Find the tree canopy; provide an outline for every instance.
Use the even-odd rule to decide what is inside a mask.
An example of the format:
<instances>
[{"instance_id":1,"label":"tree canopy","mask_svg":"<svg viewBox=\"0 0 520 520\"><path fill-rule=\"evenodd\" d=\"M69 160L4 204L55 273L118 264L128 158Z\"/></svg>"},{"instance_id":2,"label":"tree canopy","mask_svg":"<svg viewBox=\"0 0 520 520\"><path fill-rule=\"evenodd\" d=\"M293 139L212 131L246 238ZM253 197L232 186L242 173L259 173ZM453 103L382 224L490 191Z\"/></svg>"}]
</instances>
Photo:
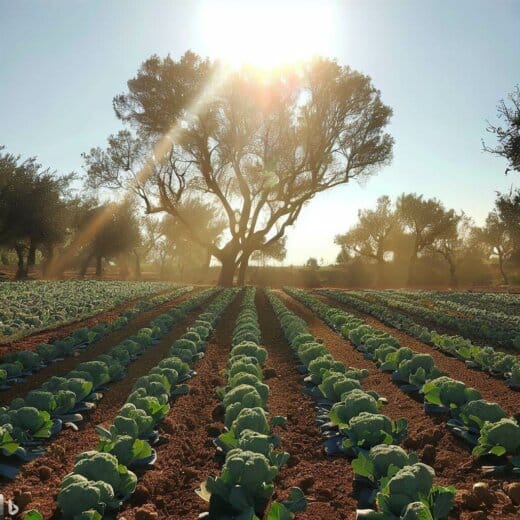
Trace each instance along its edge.
<instances>
[{"instance_id":1,"label":"tree canopy","mask_svg":"<svg viewBox=\"0 0 520 520\"><path fill-rule=\"evenodd\" d=\"M135 78L128 81L128 91L114 98L115 113L130 128L110 137L106 149L93 149L84 156L91 185L131 190L143 200L147 213L167 212L184 225L192 241L203 247L223 264L219 283L230 285L239 266L246 266L252 253L269 247L283 237L288 226L294 224L304 205L319 193L358 178L370 175L391 159L393 140L385 130L391 116L391 109L385 105L368 77L328 59L314 59L298 69L283 68L266 77L251 69L235 71L224 70L222 66L187 52L179 61L153 56L142 65ZM218 241L208 240L192 222L184 207L193 197L202 198L216 208L226 227Z\"/></svg>"}]
</instances>

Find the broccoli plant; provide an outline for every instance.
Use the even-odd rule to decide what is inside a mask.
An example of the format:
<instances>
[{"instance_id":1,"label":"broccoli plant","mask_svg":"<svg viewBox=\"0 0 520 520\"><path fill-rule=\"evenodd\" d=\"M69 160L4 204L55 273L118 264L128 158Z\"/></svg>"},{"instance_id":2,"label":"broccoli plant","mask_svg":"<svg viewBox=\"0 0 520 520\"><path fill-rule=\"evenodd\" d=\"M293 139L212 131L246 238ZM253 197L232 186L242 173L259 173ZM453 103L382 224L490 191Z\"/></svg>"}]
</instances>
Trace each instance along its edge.
<instances>
[{"instance_id":1,"label":"broccoli plant","mask_svg":"<svg viewBox=\"0 0 520 520\"><path fill-rule=\"evenodd\" d=\"M399 365L396 373L399 380L403 381L416 386L421 387L428 381L442 375L435 365L433 358L428 354L415 354L410 358L402 361Z\"/></svg>"},{"instance_id":2,"label":"broccoli plant","mask_svg":"<svg viewBox=\"0 0 520 520\"><path fill-rule=\"evenodd\" d=\"M457 381L446 376L441 376L426 383L422 389L426 402L440 406L444 406L450 409L457 409L469 402L477 400L481 398L481 394L475 389L466 387L464 383Z\"/></svg>"},{"instance_id":3,"label":"broccoli plant","mask_svg":"<svg viewBox=\"0 0 520 520\"><path fill-rule=\"evenodd\" d=\"M368 453L360 451L356 458L352 461L352 467L356 475L364 477L384 488L389 478L393 476L401 469L406 466L412 465L418 462L418 456L414 453L408 454L404 449L397 445L385 444L380 444L371 448Z\"/></svg>"},{"instance_id":4,"label":"broccoli plant","mask_svg":"<svg viewBox=\"0 0 520 520\"><path fill-rule=\"evenodd\" d=\"M421 510L428 510L431 518L436 519L442 519L447 517L454 504L455 488L434 486L433 482L435 474L432 468L422 463L416 463L402 468L390 479L377 495L377 501L380 512L387 516L381 518L401 518L405 515L413 519L412 513L409 508L411 503L422 502L425 507Z\"/></svg>"},{"instance_id":5,"label":"broccoli plant","mask_svg":"<svg viewBox=\"0 0 520 520\"><path fill-rule=\"evenodd\" d=\"M33 407L23 406L22 407L4 412L0 416L0 426L3 425L4 427L16 441L22 443L38 439L45 439L50 437L54 424L48 412L41 411Z\"/></svg>"},{"instance_id":6,"label":"broccoli plant","mask_svg":"<svg viewBox=\"0 0 520 520\"><path fill-rule=\"evenodd\" d=\"M261 514L266 504L273 492L273 481L278 473L278 468L270 463L263 454L238 448L228 451L221 475L217 478L209 477L204 485L211 495L210 504L210 516L213 509L221 510L226 509L236 514L248 515ZM252 516L243 516L247 518Z\"/></svg>"},{"instance_id":7,"label":"broccoli plant","mask_svg":"<svg viewBox=\"0 0 520 520\"><path fill-rule=\"evenodd\" d=\"M497 404L480 399L478 400L470 401L462 407L459 413L459 417L465 426L479 430L481 429L485 422L495 423L496 422L507 417L505 411Z\"/></svg>"},{"instance_id":8,"label":"broccoli plant","mask_svg":"<svg viewBox=\"0 0 520 520\"><path fill-rule=\"evenodd\" d=\"M504 418L494 423L488 422L484 423L480 431L480 436L478 440L478 444L473 450L473 455L479 457L487 454L491 454L499 456L504 455L520 455L520 425L514 419L508 418Z\"/></svg>"},{"instance_id":9,"label":"broccoli plant","mask_svg":"<svg viewBox=\"0 0 520 520\"><path fill-rule=\"evenodd\" d=\"M152 456L152 449L149 443L145 440L141 439L137 439L129 435L121 435L109 440L103 437L98 444L97 449L100 452L105 452L110 453L116 457L119 463L127 467L148 459Z\"/></svg>"},{"instance_id":10,"label":"broccoli plant","mask_svg":"<svg viewBox=\"0 0 520 520\"><path fill-rule=\"evenodd\" d=\"M379 444L393 444L398 443L407 435L407 422L403 419L393 421L384 415L366 412L362 412L349 421L348 425L342 426L341 431L346 437L343 441L342 445L344 449L355 448L359 448L368 449Z\"/></svg>"},{"instance_id":11,"label":"broccoli plant","mask_svg":"<svg viewBox=\"0 0 520 520\"><path fill-rule=\"evenodd\" d=\"M342 401L334 404L328 414L331 421L332 422L342 428L347 425L352 418L358 415L362 412L377 414L379 410L380 404L378 400L374 396L367 393L360 389L354 389L343 395Z\"/></svg>"}]
</instances>

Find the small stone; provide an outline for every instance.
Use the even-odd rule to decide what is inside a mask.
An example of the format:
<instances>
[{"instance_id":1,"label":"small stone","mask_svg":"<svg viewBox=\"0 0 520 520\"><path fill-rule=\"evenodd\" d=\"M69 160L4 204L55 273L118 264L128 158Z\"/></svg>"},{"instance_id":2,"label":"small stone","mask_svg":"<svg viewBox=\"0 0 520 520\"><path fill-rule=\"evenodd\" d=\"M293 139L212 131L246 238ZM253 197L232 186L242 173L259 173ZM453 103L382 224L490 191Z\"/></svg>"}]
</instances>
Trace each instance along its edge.
<instances>
[{"instance_id":1,"label":"small stone","mask_svg":"<svg viewBox=\"0 0 520 520\"><path fill-rule=\"evenodd\" d=\"M157 520L159 517L157 512L148 510L149 509L141 508L136 510L135 517L136 520Z\"/></svg>"},{"instance_id":2,"label":"small stone","mask_svg":"<svg viewBox=\"0 0 520 520\"><path fill-rule=\"evenodd\" d=\"M458 494L458 501L460 504L462 509L472 510L473 511L478 510L481 506L481 501L471 492L465 490L461 490Z\"/></svg>"},{"instance_id":3,"label":"small stone","mask_svg":"<svg viewBox=\"0 0 520 520\"><path fill-rule=\"evenodd\" d=\"M489 489L489 485L484 482L478 482L473 485L473 494L483 503L491 507L495 502L495 497L493 492Z\"/></svg>"},{"instance_id":4,"label":"small stone","mask_svg":"<svg viewBox=\"0 0 520 520\"><path fill-rule=\"evenodd\" d=\"M274 368L270 367L263 369L263 373L264 379L270 379L276 377L277 377L277 372Z\"/></svg>"},{"instance_id":5,"label":"small stone","mask_svg":"<svg viewBox=\"0 0 520 520\"><path fill-rule=\"evenodd\" d=\"M173 420L169 418L166 418L162 421L161 428L165 433L172 434L176 432L176 426Z\"/></svg>"},{"instance_id":6,"label":"small stone","mask_svg":"<svg viewBox=\"0 0 520 520\"><path fill-rule=\"evenodd\" d=\"M429 444L427 444L424 448L422 454L422 461L426 464L431 465L435 462L436 454L436 449L433 445Z\"/></svg>"},{"instance_id":7,"label":"small stone","mask_svg":"<svg viewBox=\"0 0 520 520\"><path fill-rule=\"evenodd\" d=\"M300 458L296 455L291 455L287 462L287 467L291 468L295 466L300 463Z\"/></svg>"},{"instance_id":8,"label":"small stone","mask_svg":"<svg viewBox=\"0 0 520 520\"><path fill-rule=\"evenodd\" d=\"M304 478L299 482L298 487L300 487L304 493L306 492L314 485L315 481L314 477L310 476Z\"/></svg>"},{"instance_id":9,"label":"small stone","mask_svg":"<svg viewBox=\"0 0 520 520\"><path fill-rule=\"evenodd\" d=\"M138 504L142 504L146 502L150 499L151 494L147 487L141 483L137 485L136 489L133 496L134 501Z\"/></svg>"},{"instance_id":10,"label":"small stone","mask_svg":"<svg viewBox=\"0 0 520 520\"><path fill-rule=\"evenodd\" d=\"M198 472L192 468L185 468L184 470L184 474L187 479L193 479L191 480L198 478Z\"/></svg>"},{"instance_id":11,"label":"small stone","mask_svg":"<svg viewBox=\"0 0 520 520\"><path fill-rule=\"evenodd\" d=\"M513 482L505 487L505 490L507 494L515 505L520 505L520 482Z\"/></svg>"},{"instance_id":12,"label":"small stone","mask_svg":"<svg viewBox=\"0 0 520 520\"><path fill-rule=\"evenodd\" d=\"M28 491L16 490L14 492L15 503L22 511L32 500L32 493Z\"/></svg>"},{"instance_id":13,"label":"small stone","mask_svg":"<svg viewBox=\"0 0 520 520\"><path fill-rule=\"evenodd\" d=\"M50 479L52 474L52 469L46 466L41 466L38 470L38 474L39 476L42 481L46 481Z\"/></svg>"}]
</instances>

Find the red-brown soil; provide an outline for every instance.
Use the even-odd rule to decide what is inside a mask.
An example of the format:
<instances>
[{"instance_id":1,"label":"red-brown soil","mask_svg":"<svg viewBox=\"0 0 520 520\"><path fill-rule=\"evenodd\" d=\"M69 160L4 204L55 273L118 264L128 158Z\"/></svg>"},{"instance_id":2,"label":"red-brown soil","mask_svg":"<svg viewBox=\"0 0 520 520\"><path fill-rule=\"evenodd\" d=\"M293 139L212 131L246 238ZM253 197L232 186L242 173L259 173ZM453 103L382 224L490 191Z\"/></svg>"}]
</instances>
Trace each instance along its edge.
<instances>
[{"instance_id":1,"label":"red-brown soil","mask_svg":"<svg viewBox=\"0 0 520 520\"><path fill-rule=\"evenodd\" d=\"M365 359L350 343L338 335L313 313L280 290L277 294L291 310L305 319L312 334L321 339L334 357L349 366L360 368L366 368L370 374L364 381L363 388L377 391L380 396L387 398L388 402L381 411L393 419L403 417L407 420L409 434L403 443L406 448L417 452L425 463L430 464L435 470L437 476L436 482L441 485L453 485L457 487L459 497L465 491L470 491L475 482L485 482L495 494L494 500L486 511L478 518L496 519L518 518L520 511L518 507L514 507L502 489L505 482L494 478L485 478L481 476L478 462L472 458L468 445L452 435L445 426L445 418L427 415L423 409L423 405L401 391L391 380L390 376L379 371L374 363ZM459 501L459 506L452 514L453 518L467 519L472 517L472 512L462 508Z\"/></svg>"},{"instance_id":2,"label":"red-brown soil","mask_svg":"<svg viewBox=\"0 0 520 520\"><path fill-rule=\"evenodd\" d=\"M276 481L274 499L286 499L290 487L297 486L303 489L308 501L308 506L306 511L297 515L297 519L308 520L319 518L334 520L355 518L356 500L352 495L352 488L354 475L349 463L345 458L327 457L323 449L321 433L315 422L316 415L314 400L301 392L303 385L303 378L296 370L296 363L284 338L278 321L263 292L258 291L256 299L262 333L262 343L269 353L266 368L273 369L276 376L265 380L269 387L269 412L274 415L283 415L287 417L287 424L285 428L277 428L275 433L281 437L281 448L291 455L287 465L283 467Z\"/></svg>"},{"instance_id":3,"label":"red-brown soil","mask_svg":"<svg viewBox=\"0 0 520 520\"><path fill-rule=\"evenodd\" d=\"M110 385L95 409L79 425L80 430L76 432L66 428L50 443L46 454L23 466L21 471L13 481L0 480L0 489L6 498L12 498L20 493L29 493L30 501L26 505L26 509L37 508L47 520L55 515L57 493L63 477L72 470L76 455L95 448L98 438L94 427L98 424L109 425L128 396L136 379L144 375L162 359L167 355L173 342L180 337L207 304L191 312L187 319L177 325L156 345L147 350L142 357L129 365L127 377Z\"/></svg>"},{"instance_id":4,"label":"red-brown soil","mask_svg":"<svg viewBox=\"0 0 520 520\"><path fill-rule=\"evenodd\" d=\"M148 297L140 297L134 298L122 304L104 312L99 313L87 318L70 322L30 334L18 340L0 344L0 357L8 353L15 352L22 350L34 350L40 343L48 343L65 337L73 333L76 329L84 327L92 327L100 323L109 323L118 318L121 313L128 309L133 307L138 301L150 299L161 294L172 291L171 288L153 294Z\"/></svg>"},{"instance_id":5,"label":"red-brown soil","mask_svg":"<svg viewBox=\"0 0 520 520\"><path fill-rule=\"evenodd\" d=\"M161 425L161 435L165 441L157 450L158 459L154 469L145 472L139 479L138 487L133 497L124 507L118 518L128 520L142 518L175 519L194 519L207 509L207 504L194 492L209 475L217 476L222 465L211 439L223 431L224 425L217 410L220 402L215 393L217 387L225 385L221 372L225 367L231 348L232 334L242 297L238 296L226 310L214 334L208 343L205 356L196 366L197 375L189 381L190 391L188 395L179 398L173 405L170 412Z\"/></svg>"},{"instance_id":6,"label":"red-brown soil","mask_svg":"<svg viewBox=\"0 0 520 520\"><path fill-rule=\"evenodd\" d=\"M437 366L451 377L464 382L467 386L479 389L484 399L497 403L509 414L519 413L520 409L520 393L514 391L505 386L503 379L494 377L484 372L469 368L461 361L443 353L407 334L392 327L387 326L375 318L359 312L352 308L327 297L315 295L327 304L344 310L365 320L367 324L377 329L387 332L400 341L401 345L422 353L430 354L434 359Z\"/></svg>"},{"instance_id":7,"label":"red-brown soil","mask_svg":"<svg viewBox=\"0 0 520 520\"><path fill-rule=\"evenodd\" d=\"M11 400L17 397L24 397L31 390L38 388L52 376L61 376L73 369L81 362L89 361L100 355L105 353L120 342L126 339L137 332L140 328L144 327L155 317L162 313L166 312L183 301L192 297L196 293L190 292L184 294L177 298L168 301L136 316L124 327L108 335L84 350L78 352L77 355L66 358L60 362L53 363L29 377L22 383L15 385L11 388L0 392L0 405L8 404Z\"/></svg>"}]
</instances>

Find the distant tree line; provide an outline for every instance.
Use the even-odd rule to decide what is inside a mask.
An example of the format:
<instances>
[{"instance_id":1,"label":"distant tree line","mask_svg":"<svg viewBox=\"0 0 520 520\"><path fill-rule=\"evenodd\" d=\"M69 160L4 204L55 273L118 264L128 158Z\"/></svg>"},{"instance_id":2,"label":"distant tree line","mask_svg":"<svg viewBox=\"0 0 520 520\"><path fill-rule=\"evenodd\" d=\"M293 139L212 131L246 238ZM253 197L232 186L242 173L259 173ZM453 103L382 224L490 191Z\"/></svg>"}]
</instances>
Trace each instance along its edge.
<instances>
[{"instance_id":1,"label":"distant tree line","mask_svg":"<svg viewBox=\"0 0 520 520\"><path fill-rule=\"evenodd\" d=\"M520 189L497 197L495 207L488 215L484 226L478 228L466 214L447 208L436 198L427 199L418 194L402 194L393 203L388 196L379 197L375 208L359 210L357 223L345 233L337 236L334 242L342 248L337 260L339 264L348 265L354 260L362 258L376 266L376 285L386 285L391 263L406 266L408 286L424 285L427 281L418 272L419 263L427 263L431 267L432 260L441 260L449 276L449 284L453 287L458 286L460 270L475 267L477 263L496 261L504 284L509 284L508 270L517 269L520 263Z\"/></svg>"}]
</instances>

